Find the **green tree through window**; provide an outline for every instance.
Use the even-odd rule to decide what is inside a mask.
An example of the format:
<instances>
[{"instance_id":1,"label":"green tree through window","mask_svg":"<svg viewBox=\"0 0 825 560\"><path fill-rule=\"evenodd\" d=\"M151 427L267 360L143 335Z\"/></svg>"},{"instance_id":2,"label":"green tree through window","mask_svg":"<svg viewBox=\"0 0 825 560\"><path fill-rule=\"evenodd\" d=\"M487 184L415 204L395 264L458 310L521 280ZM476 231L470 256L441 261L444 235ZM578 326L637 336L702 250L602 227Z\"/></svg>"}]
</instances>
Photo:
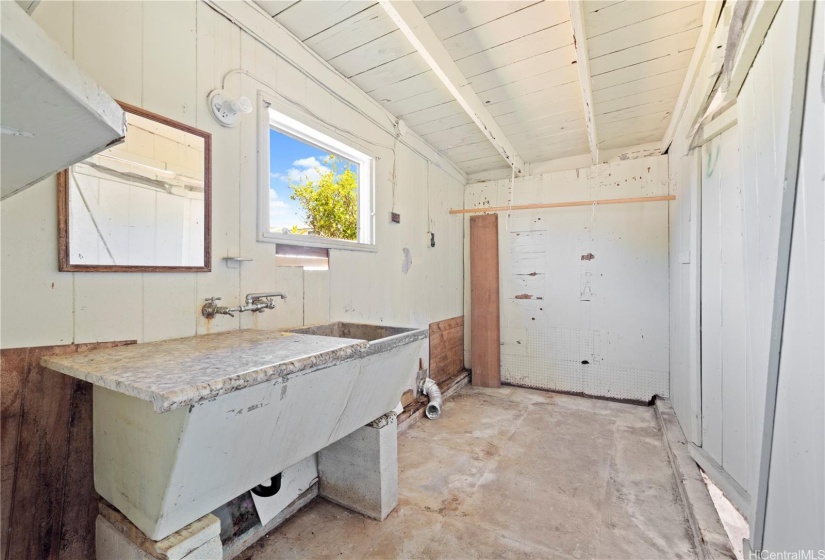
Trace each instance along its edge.
<instances>
[{"instance_id":1,"label":"green tree through window","mask_svg":"<svg viewBox=\"0 0 825 560\"><path fill-rule=\"evenodd\" d=\"M324 237L351 240L357 240L358 195L357 197L358 179L352 169L353 165L330 154L323 161L327 169L326 173L319 167L314 168L319 172L319 178L315 181L307 179L297 182L290 180L289 185L292 191L290 198L298 202L306 214L305 221L313 234ZM293 233L298 233L293 227Z\"/></svg>"}]
</instances>

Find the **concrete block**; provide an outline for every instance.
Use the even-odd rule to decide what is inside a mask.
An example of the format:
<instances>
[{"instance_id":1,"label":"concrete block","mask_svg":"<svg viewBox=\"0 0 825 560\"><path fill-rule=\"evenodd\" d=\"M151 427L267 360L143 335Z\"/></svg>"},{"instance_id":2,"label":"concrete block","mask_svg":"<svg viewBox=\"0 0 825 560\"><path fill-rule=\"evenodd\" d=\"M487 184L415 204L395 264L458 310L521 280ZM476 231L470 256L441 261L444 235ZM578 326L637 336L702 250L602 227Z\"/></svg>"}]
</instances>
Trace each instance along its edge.
<instances>
[{"instance_id":1,"label":"concrete block","mask_svg":"<svg viewBox=\"0 0 825 560\"><path fill-rule=\"evenodd\" d=\"M318 455L319 485L319 495L342 506L377 520L384 520L398 503L398 476L397 423L395 413L389 413L320 451Z\"/></svg>"},{"instance_id":2,"label":"concrete block","mask_svg":"<svg viewBox=\"0 0 825 560\"><path fill-rule=\"evenodd\" d=\"M220 520L210 513L160 541L151 540L119 512L106 503L100 502L100 515L96 518L96 560L183 560L223 560L223 549L220 537Z\"/></svg>"},{"instance_id":3,"label":"concrete block","mask_svg":"<svg viewBox=\"0 0 825 560\"><path fill-rule=\"evenodd\" d=\"M108 521L99 515L96 520L96 557L101 560L154 560L150 554L139 547L121 533Z\"/></svg>"}]
</instances>

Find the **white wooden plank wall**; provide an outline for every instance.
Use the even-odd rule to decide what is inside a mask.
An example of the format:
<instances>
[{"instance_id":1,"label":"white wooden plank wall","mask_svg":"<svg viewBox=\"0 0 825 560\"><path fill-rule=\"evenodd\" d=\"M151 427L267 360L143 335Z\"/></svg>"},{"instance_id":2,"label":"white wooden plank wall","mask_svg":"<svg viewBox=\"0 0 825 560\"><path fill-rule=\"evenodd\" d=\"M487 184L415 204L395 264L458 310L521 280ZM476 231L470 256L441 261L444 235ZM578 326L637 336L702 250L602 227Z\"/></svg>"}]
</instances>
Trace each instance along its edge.
<instances>
[{"instance_id":1,"label":"white wooden plank wall","mask_svg":"<svg viewBox=\"0 0 825 560\"><path fill-rule=\"evenodd\" d=\"M702 251L701 256L702 296L701 334L702 346L702 448L744 488L748 488L747 445L747 413L746 304L742 213L743 205L743 188L740 176L739 130L735 126L714 139L702 148Z\"/></svg>"},{"instance_id":2,"label":"white wooden plank wall","mask_svg":"<svg viewBox=\"0 0 825 560\"><path fill-rule=\"evenodd\" d=\"M764 410L770 331L772 317L778 241L780 202L783 190L791 90L792 50L787 47L797 35L797 3L782 3L740 93L738 105L742 154L742 171L744 199L743 218L745 241L745 278L748 315L747 368L750 375L747 387L749 406L748 412L749 436L749 480L753 485L757 482ZM750 496L756 495L756 487L748 488Z\"/></svg>"},{"instance_id":3,"label":"white wooden plank wall","mask_svg":"<svg viewBox=\"0 0 825 560\"><path fill-rule=\"evenodd\" d=\"M700 97L708 77L700 71L669 150L671 191L678 199L670 204L671 397L678 417L689 440L702 448L735 479L752 499L756 493L762 432L779 226L778 213L783 186L790 110L792 50L787 48L796 35L798 3L783 2L775 18L737 100L738 125L704 147L704 161L700 150L688 151L690 127L703 101ZM702 244L702 366L700 371L699 308L699 248ZM714 173L724 169L721 176L707 177L708 159L719 149L721 154ZM726 154L738 148L738 169L734 169ZM712 52L702 64L707 68Z\"/></svg>"},{"instance_id":4,"label":"white wooden plank wall","mask_svg":"<svg viewBox=\"0 0 825 560\"><path fill-rule=\"evenodd\" d=\"M699 274L700 237L699 233L701 214L700 202L701 172L701 152L688 150L691 140L688 136L694 117L704 101L701 97L704 81L699 79L691 91L668 152L670 194L676 195L676 200L669 203L670 293L670 376L671 400L687 439L701 446L701 416L699 330L700 281ZM702 69L710 63L709 55L703 60ZM707 76L701 69L698 76Z\"/></svg>"},{"instance_id":5,"label":"white wooden plank wall","mask_svg":"<svg viewBox=\"0 0 825 560\"><path fill-rule=\"evenodd\" d=\"M595 207L581 207L519 211L501 214L499 245L501 296L502 381L515 384L615 398L647 401L655 394L668 395L668 319L667 206L664 202ZM661 195L667 192L667 157L653 157L517 179L513 193L513 204ZM465 207L508 205L510 182L505 180L467 185ZM465 278L465 314L469 312L469 278Z\"/></svg>"},{"instance_id":6,"label":"white wooden plank wall","mask_svg":"<svg viewBox=\"0 0 825 560\"><path fill-rule=\"evenodd\" d=\"M821 2L815 5L813 47L810 60L795 215L778 392L765 530L765 548L772 551L825 549L825 410L822 404L825 393L825 347L822 343L825 338L825 197L823 154L825 150L825 101L821 87L825 38L825 7Z\"/></svg>"},{"instance_id":7,"label":"white wooden plank wall","mask_svg":"<svg viewBox=\"0 0 825 560\"><path fill-rule=\"evenodd\" d=\"M213 270L209 273L57 273L56 179L50 178L2 204L3 273L2 294L2 347L18 347L130 339L148 341L242 328L274 328L344 319L419 326L462 314L462 224L459 218L449 218L445 210L463 204L463 181L444 159L414 136L409 140L434 161L430 165L414 152L399 144L396 207L403 217L401 225L390 225L392 154L390 136L333 97L256 40L202 2L57 2L41 4L33 17L113 97L211 132L213 144ZM380 147L366 146L378 157L376 175L377 253L332 251L329 273L274 266L275 245L256 242L257 168L256 116L248 115L237 129L222 128L207 111L206 96L230 69L246 68L339 128L352 130ZM381 108L345 82L300 45L285 36L272 35L278 48L374 118L388 121ZM225 304L236 305L247 292L280 289L290 297L272 312L219 317L207 323L199 314L205 296L221 296ZM234 76L227 85L230 92L254 98L262 86L250 78ZM255 259L230 270L221 257L238 255ZM406 275L400 270L405 246L412 251L413 266ZM271 28L276 27L246 4L242 8ZM428 229L436 233L436 248L428 248Z\"/></svg>"}]
</instances>

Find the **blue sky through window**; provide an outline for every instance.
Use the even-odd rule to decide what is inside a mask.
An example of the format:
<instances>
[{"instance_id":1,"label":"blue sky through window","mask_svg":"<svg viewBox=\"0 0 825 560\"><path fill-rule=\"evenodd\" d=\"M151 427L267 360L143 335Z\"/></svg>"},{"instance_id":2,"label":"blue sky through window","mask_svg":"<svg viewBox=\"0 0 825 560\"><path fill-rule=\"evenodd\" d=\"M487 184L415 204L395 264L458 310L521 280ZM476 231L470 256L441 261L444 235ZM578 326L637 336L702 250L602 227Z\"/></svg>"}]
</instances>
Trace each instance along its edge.
<instances>
[{"instance_id":1,"label":"blue sky through window","mask_svg":"<svg viewBox=\"0 0 825 560\"><path fill-rule=\"evenodd\" d=\"M328 156L329 152L308 144L270 128L270 189L269 194L270 230L275 232L290 231L293 225L299 228L306 228L304 211L297 202L290 199L293 190L289 187L290 178L295 183L306 179L317 180L319 172L324 173L330 169L324 165L324 159ZM350 168L357 174L358 166L353 163ZM343 166L339 166L340 171L344 170Z\"/></svg>"}]
</instances>

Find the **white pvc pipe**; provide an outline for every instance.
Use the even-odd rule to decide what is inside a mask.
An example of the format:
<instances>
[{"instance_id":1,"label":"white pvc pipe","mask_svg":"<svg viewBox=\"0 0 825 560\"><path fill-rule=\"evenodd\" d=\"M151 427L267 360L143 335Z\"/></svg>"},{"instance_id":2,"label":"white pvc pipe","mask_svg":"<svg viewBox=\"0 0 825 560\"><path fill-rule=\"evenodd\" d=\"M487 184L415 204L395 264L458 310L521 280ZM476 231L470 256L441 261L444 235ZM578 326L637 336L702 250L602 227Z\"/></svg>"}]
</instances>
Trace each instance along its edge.
<instances>
[{"instance_id":1,"label":"white pvc pipe","mask_svg":"<svg viewBox=\"0 0 825 560\"><path fill-rule=\"evenodd\" d=\"M442 395L436 383L432 379L428 378L421 383L421 392L429 397L429 402L425 409L426 416L431 420L437 419L440 415L443 403Z\"/></svg>"}]
</instances>

